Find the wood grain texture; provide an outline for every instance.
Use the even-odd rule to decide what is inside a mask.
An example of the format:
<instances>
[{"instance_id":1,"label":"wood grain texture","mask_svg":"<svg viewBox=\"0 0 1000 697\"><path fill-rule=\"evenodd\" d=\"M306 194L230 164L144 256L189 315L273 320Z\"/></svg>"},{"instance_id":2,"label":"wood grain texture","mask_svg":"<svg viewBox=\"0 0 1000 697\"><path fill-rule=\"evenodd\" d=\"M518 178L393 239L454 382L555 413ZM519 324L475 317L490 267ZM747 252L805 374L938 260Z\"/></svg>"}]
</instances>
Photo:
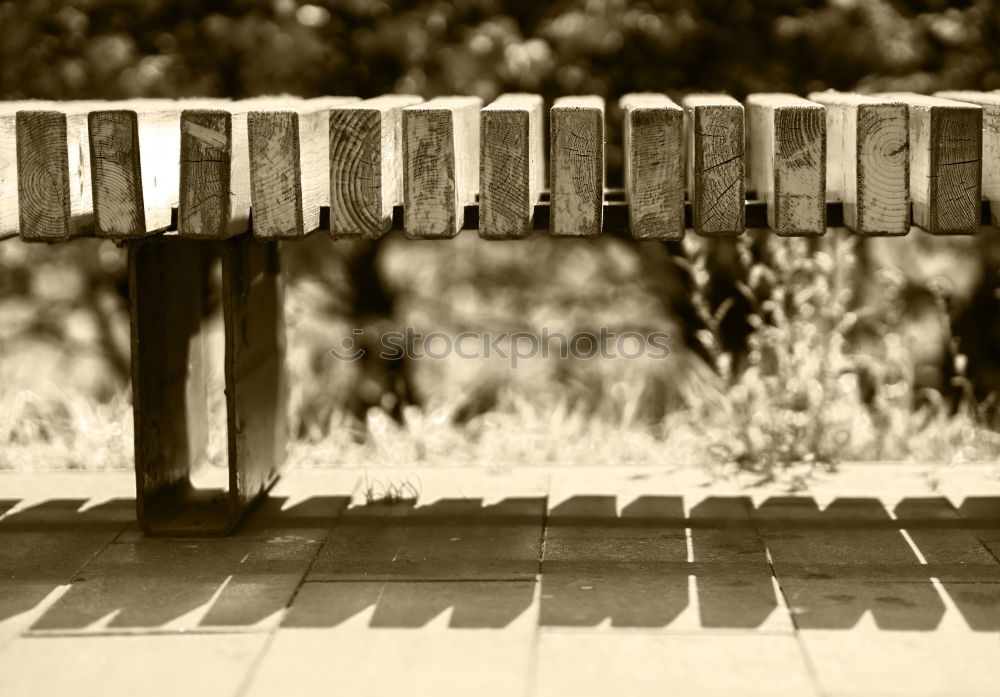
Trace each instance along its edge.
<instances>
[{"instance_id":1,"label":"wood grain texture","mask_svg":"<svg viewBox=\"0 0 1000 697\"><path fill-rule=\"evenodd\" d=\"M271 485L285 459L288 433L287 418L288 385L285 352L284 298L279 246L277 241L259 241L245 233L222 243L223 312L225 331L225 391L227 407L230 511L229 520L231 527L235 525L243 511Z\"/></svg>"},{"instance_id":2,"label":"wood grain texture","mask_svg":"<svg viewBox=\"0 0 1000 697\"><path fill-rule=\"evenodd\" d=\"M901 102L857 94L832 91L810 93L809 98L824 105L826 109L827 139L827 199L842 202L845 227L860 235L905 235L910 229L909 146L908 107Z\"/></svg>"},{"instance_id":3,"label":"wood grain texture","mask_svg":"<svg viewBox=\"0 0 1000 697\"><path fill-rule=\"evenodd\" d=\"M741 234L745 227L745 131L743 106L736 100L725 95L692 94L682 98L681 104L685 111L685 137L687 144L687 186L692 205L692 219L694 230L702 236L731 236Z\"/></svg>"},{"instance_id":4,"label":"wood grain texture","mask_svg":"<svg viewBox=\"0 0 1000 697\"><path fill-rule=\"evenodd\" d=\"M822 105L790 94L776 93L750 94L746 101L747 123L747 148L749 163L749 187L766 200L769 226L778 236L818 236L826 232L826 131L825 110Z\"/></svg>"},{"instance_id":5,"label":"wood grain texture","mask_svg":"<svg viewBox=\"0 0 1000 697\"><path fill-rule=\"evenodd\" d=\"M626 199L629 205L629 222L632 236L639 240L676 240L684 238L684 215L685 171L683 110L665 95L648 93L626 94L620 101L624 123L624 172Z\"/></svg>"},{"instance_id":6,"label":"wood grain texture","mask_svg":"<svg viewBox=\"0 0 1000 697\"><path fill-rule=\"evenodd\" d=\"M937 97L974 104L982 108L983 127L982 134L982 197L990 201L991 219L990 223L995 226L1000 225L1000 92L949 91L936 93Z\"/></svg>"},{"instance_id":7,"label":"wood grain texture","mask_svg":"<svg viewBox=\"0 0 1000 697\"><path fill-rule=\"evenodd\" d=\"M978 230L981 202L981 167L983 110L978 105L911 93L890 93L877 96L906 103L909 110L910 171L914 223L932 234L972 234Z\"/></svg>"},{"instance_id":8,"label":"wood grain texture","mask_svg":"<svg viewBox=\"0 0 1000 697\"><path fill-rule=\"evenodd\" d=\"M540 96L528 94L504 94L482 110L480 116L480 191L479 236L486 239L520 239L526 237L532 229L534 210L544 184L544 154L543 101Z\"/></svg>"},{"instance_id":9,"label":"wood grain texture","mask_svg":"<svg viewBox=\"0 0 1000 697\"><path fill-rule=\"evenodd\" d=\"M28 241L58 241L92 233L94 221L87 115L89 110L102 107L104 103L84 102L66 102L47 106L43 109L26 109L17 112L16 119L19 224L21 239Z\"/></svg>"},{"instance_id":10,"label":"wood grain texture","mask_svg":"<svg viewBox=\"0 0 1000 697\"><path fill-rule=\"evenodd\" d=\"M51 102L35 101L9 101L0 103L0 239L17 235L19 231L19 217L16 132L16 112L27 109L42 110L50 107Z\"/></svg>"},{"instance_id":11,"label":"wood grain texture","mask_svg":"<svg viewBox=\"0 0 1000 697\"><path fill-rule=\"evenodd\" d=\"M303 101L292 107L280 107L250 111L248 115L248 135L253 232L255 237L263 239L298 239L320 227L320 207L329 206L330 110L335 106L357 102L356 97L325 97Z\"/></svg>"},{"instance_id":12,"label":"wood grain texture","mask_svg":"<svg viewBox=\"0 0 1000 697\"><path fill-rule=\"evenodd\" d=\"M378 239L391 228L394 206L403 204L402 109L420 103L422 98L411 95L386 95L331 109L329 128L330 155L329 164L330 232L335 239Z\"/></svg>"},{"instance_id":13,"label":"wood grain texture","mask_svg":"<svg viewBox=\"0 0 1000 697\"><path fill-rule=\"evenodd\" d=\"M603 199L605 176L605 104L602 98L594 96L570 96L557 99L550 111L550 232L553 236L594 237L601 233L603 222Z\"/></svg>"},{"instance_id":14,"label":"wood grain texture","mask_svg":"<svg viewBox=\"0 0 1000 697\"><path fill-rule=\"evenodd\" d=\"M249 111L296 106L301 100L292 96L238 101L211 108L184 109L181 114L181 139L180 190L178 213L178 233L184 237L206 239L224 239L246 231L249 227L251 203L248 128Z\"/></svg>"},{"instance_id":15,"label":"wood grain texture","mask_svg":"<svg viewBox=\"0 0 1000 697\"><path fill-rule=\"evenodd\" d=\"M129 306L131 335L131 376L138 521L147 535L167 534L178 531L177 519L185 502L190 502L190 476L205 460L209 428L204 309L210 290L211 269L220 252L215 245L158 236L129 242Z\"/></svg>"},{"instance_id":16,"label":"wood grain texture","mask_svg":"<svg viewBox=\"0 0 1000 697\"><path fill-rule=\"evenodd\" d=\"M404 234L412 239L434 239L454 237L464 224L464 205L473 203L479 187L479 112L483 101L477 97L442 97L403 109L404 171Z\"/></svg>"},{"instance_id":17,"label":"wood grain texture","mask_svg":"<svg viewBox=\"0 0 1000 697\"><path fill-rule=\"evenodd\" d=\"M89 130L96 229L99 236L121 239L137 238L168 229L173 225L173 214L179 202L180 110L205 103L201 101L132 100L113 110L99 110L89 113Z\"/></svg>"},{"instance_id":18,"label":"wood grain texture","mask_svg":"<svg viewBox=\"0 0 1000 697\"><path fill-rule=\"evenodd\" d=\"M139 519L144 530L151 535L222 535L232 530L252 504L274 480L285 457L287 438L287 388L282 279L278 242L258 242L248 233L221 241L180 239L172 233L129 242L129 264L133 399ZM208 433L208 396L205 366L205 302L213 291L210 275L221 256L223 334L229 482L226 492L201 492L191 486L191 473L203 462Z\"/></svg>"}]
</instances>

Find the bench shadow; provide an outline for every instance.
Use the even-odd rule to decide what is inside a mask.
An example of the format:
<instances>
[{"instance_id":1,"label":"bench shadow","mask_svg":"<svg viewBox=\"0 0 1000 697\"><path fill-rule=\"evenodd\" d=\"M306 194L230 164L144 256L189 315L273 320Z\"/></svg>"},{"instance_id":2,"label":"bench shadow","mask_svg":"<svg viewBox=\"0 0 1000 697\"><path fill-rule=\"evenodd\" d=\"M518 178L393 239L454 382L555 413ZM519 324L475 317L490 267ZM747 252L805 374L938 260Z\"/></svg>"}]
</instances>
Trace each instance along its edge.
<instances>
[{"instance_id":1,"label":"bench shadow","mask_svg":"<svg viewBox=\"0 0 1000 697\"><path fill-rule=\"evenodd\" d=\"M953 605L972 631L1000 632L1000 564L988 545L1000 538L1000 497L971 497L956 507L942 497L905 498L890 513L878 499L839 498L824 507L809 496L775 497L755 506L748 496L708 497L687 508L681 496L640 496L629 501L600 496L574 496L547 509L546 498L512 498L485 505L481 499L445 499L425 504L350 506L346 496L319 496L292 503L276 496L265 500L235 535L220 539L148 539L134 527L134 501L121 498L86 508L83 500L49 500L8 512L0 521L0 621L34 610L60 589L31 627L35 631L183 630L208 628L333 627L359 621L372 628L497 628L528 620L546 627L623 627L685 631L718 628L772 630L853 628L868 614L880 630L933 631Z\"/></svg>"}]
</instances>

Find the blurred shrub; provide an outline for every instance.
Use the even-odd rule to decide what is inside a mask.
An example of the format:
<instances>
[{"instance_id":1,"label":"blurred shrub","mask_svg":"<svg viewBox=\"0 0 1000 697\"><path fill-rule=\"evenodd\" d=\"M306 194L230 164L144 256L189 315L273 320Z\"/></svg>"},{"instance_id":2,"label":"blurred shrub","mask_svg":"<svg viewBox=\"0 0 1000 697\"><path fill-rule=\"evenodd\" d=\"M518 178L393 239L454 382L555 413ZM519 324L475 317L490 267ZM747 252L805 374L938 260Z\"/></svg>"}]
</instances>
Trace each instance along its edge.
<instances>
[{"instance_id":1,"label":"blurred shrub","mask_svg":"<svg viewBox=\"0 0 1000 697\"><path fill-rule=\"evenodd\" d=\"M609 323L621 329L668 330L692 341L716 373L680 345L670 366L539 364L515 374L483 365L425 364L412 380L427 411L405 410L396 423L373 411L365 424L346 424L347 394L362 394L349 365L331 366L325 354L351 327L365 322L347 298L352 260L344 245L313 244L287 256L293 274L287 302L296 434L314 443L329 439L328 461L379 456L386 462L426 456L594 461L704 458L705 447L723 438L718 456L761 471L794 460L913 455L905 445L918 422L906 416L925 383L901 367L911 356L897 333L877 333L872 352L882 362L866 372L840 324L850 312L829 285L854 252L801 257L787 251L764 270L793 275L788 291L809 315L773 312L783 302L761 287L753 292L773 309L756 313L754 333L730 346L724 328L734 304L707 286L697 253L693 258L695 305L684 308L677 300L687 292L662 245L655 249L608 240L570 244L541 239L505 247L461 239L433 246L386 247L379 258L401 301L393 322L452 329L564 327L571 331ZM718 90L741 98L750 91L1000 89L1000 14L994 0L687 0L661 1L395 0L0 0L0 98L244 97L267 93L375 95L395 91L431 96L454 93L476 94L488 100L505 91L537 91L549 99L568 93L596 93L609 99L608 183L619 184L621 157L614 99L628 91ZM112 246L86 243L28 250L0 244L0 341L4 354L1 395L31 428L0 428L0 439L29 442L47 421L83 424L86 432L119 433L119 393L128 377L121 259ZM114 413L90 420L71 396L67 408L46 406L46 398L22 398L17 387L39 373L111 403ZM933 455L978 435L970 419L951 420L947 408L925 399L920 424L937 423ZM946 379L966 380L965 364L955 359ZM962 350L990 362L992 343ZM983 308L972 303L964 321L975 329ZM366 449L344 450L345 429ZM386 375L373 382L375 393L400 376ZM719 427L708 441L700 430L706 422ZM881 369L878 387L863 383ZM953 346L946 338L938 341L938 354ZM377 393L360 407L382 402Z\"/></svg>"},{"instance_id":2,"label":"blurred shrub","mask_svg":"<svg viewBox=\"0 0 1000 697\"><path fill-rule=\"evenodd\" d=\"M489 98L508 90L539 91L549 97L578 91L612 97L634 90L704 89L729 91L740 97L749 91L780 90L800 92L825 88L1000 88L996 46L1000 36L1000 15L993 0L940 1L844 0L676 0L672 2L627 2L623 0L564 0L557 2L478 0L338 0L216 0L8 0L0 4L0 93L4 98L27 97L48 98L210 95L238 97L264 93L372 95L395 90L425 94L474 93Z\"/></svg>"}]
</instances>

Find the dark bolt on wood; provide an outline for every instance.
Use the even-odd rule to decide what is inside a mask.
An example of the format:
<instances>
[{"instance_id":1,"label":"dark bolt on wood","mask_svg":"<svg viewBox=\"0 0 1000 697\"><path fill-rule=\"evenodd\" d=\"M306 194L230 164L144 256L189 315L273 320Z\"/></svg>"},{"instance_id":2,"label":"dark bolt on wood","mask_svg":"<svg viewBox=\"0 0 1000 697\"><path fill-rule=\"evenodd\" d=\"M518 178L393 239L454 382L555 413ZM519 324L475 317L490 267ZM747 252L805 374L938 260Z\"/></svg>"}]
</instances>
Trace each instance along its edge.
<instances>
[{"instance_id":1,"label":"dark bolt on wood","mask_svg":"<svg viewBox=\"0 0 1000 697\"><path fill-rule=\"evenodd\" d=\"M169 235L129 243L129 264L133 397L138 521L147 535L221 535L232 531L255 501L273 484L285 456L287 387L281 270L277 242L255 242L249 233L221 241L192 241ZM214 262L222 257L222 308L225 336L225 384L228 442L228 490L195 489L190 475L204 462L208 433L205 328L211 295L210 273Z\"/></svg>"}]
</instances>

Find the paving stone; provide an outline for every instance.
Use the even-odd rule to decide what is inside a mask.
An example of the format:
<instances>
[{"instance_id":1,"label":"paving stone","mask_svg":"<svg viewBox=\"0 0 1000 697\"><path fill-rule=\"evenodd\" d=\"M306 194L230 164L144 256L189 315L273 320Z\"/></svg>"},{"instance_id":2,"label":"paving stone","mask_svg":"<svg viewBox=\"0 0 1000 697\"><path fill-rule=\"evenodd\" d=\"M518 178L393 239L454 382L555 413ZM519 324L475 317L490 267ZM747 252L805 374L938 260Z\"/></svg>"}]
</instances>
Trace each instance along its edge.
<instances>
[{"instance_id":1,"label":"paving stone","mask_svg":"<svg viewBox=\"0 0 1000 697\"><path fill-rule=\"evenodd\" d=\"M693 474L622 470L562 470L555 474L541 583L538 575L547 475L534 472L499 476L458 470L368 473L292 472L234 538L223 540L146 540L131 530L96 555L134 515L131 499L80 512L78 504L98 492L104 499L133 489L131 475L115 478L18 477L10 498L16 507L0 513L0 572L0 607L18 631L38 616L31 636L6 640L0 620L0 694L7 697L8 675L26 678L33 695L53 690L112 693L233 693L266 637L262 629L280 627L251 684L251 694L299 692L350 694L524 694L531 689L533 638L539 631L536 694L755 694L812 694L783 600L775 593L763 537L826 694L996 694L1000 623L1000 580L995 575L1000 544L1000 500L991 488L948 488L948 501L929 492L925 477L877 466L824 479L809 496L776 497L773 489L759 488L749 497L730 484L697 488ZM366 487L398 477L413 481L420 495L415 505L363 506ZM320 554L318 579L295 590L320 543L332 531L330 548ZM107 633L157 632L158 636L111 636ZM75 500L35 505L60 494ZM355 506L338 518L351 493ZM147 681L136 685L130 665ZM131 639L177 643L128 644ZM240 656L218 657L232 646ZM225 626L238 634L211 634Z\"/></svg>"},{"instance_id":2,"label":"paving stone","mask_svg":"<svg viewBox=\"0 0 1000 697\"><path fill-rule=\"evenodd\" d=\"M984 539L982 541L984 545L996 559L1000 560L1000 539L993 540L991 539Z\"/></svg>"},{"instance_id":3,"label":"paving stone","mask_svg":"<svg viewBox=\"0 0 1000 697\"><path fill-rule=\"evenodd\" d=\"M942 582L941 586L956 609L962 616L968 629L979 632L1000 632L1000 583L956 583Z\"/></svg>"},{"instance_id":4,"label":"paving stone","mask_svg":"<svg viewBox=\"0 0 1000 697\"><path fill-rule=\"evenodd\" d=\"M687 560L687 543L685 517L682 498L678 496L643 496L624 502L619 516L618 499L613 495L577 495L562 500L550 508L546 527L544 561L581 560L597 560L610 562L643 560L649 562Z\"/></svg>"},{"instance_id":5,"label":"paving stone","mask_svg":"<svg viewBox=\"0 0 1000 697\"><path fill-rule=\"evenodd\" d=\"M19 639L0 651L0 672L4 697L36 697L40 695L70 695L104 697L111 695L142 695L148 697L183 695L187 697L223 697L234 694L264 645L265 635L183 635L72 637L36 637Z\"/></svg>"},{"instance_id":6,"label":"paving stone","mask_svg":"<svg viewBox=\"0 0 1000 697\"><path fill-rule=\"evenodd\" d=\"M731 573L698 574L695 578L695 587L698 603L698 627L706 630L723 629L750 629L769 632L789 632L793 630L792 618L784 604L779 602L774 582L771 576L754 573L742 577Z\"/></svg>"},{"instance_id":7,"label":"paving stone","mask_svg":"<svg viewBox=\"0 0 1000 697\"><path fill-rule=\"evenodd\" d=\"M812 687L803 657L794 637L747 634L739 635L682 635L631 633L598 634L561 630L543 630L539 640L535 694L539 697L570 695L576 697L626 695L633 697L671 695L740 695L745 697L779 695L791 697L817 694Z\"/></svg>"},{"instance_id":8,"label":"paving stone","mask_svg":"<svg viewBox=\"0 0 1000 697\"><path fill-rule=\"evenodd\" d=\"M436 500L428 504L362 505L349 508L335 525L310 572L308 580L503 580L534 579L538 573L544 511L544 497L518 497L487 504L474 498Z\"/></svg>"},{"instance_id":9,"label":"paving stone","mask_svg":"<svg viewBox=\"0 0 1000 697\"><path fill-rule=\"evenodd\" d=\"M978 522L985 523L984 527L989 527L1000 532L1000 496L965 496L958 506L959 513L963 520L970 522Z\"/></svg>"},{"instance_id":10,"label":"paving stone","mask_svg":"<svg viewBox=\"0 0 1000 697\"><path fill-rule=\"evenodd\" d=\"M541 625L593 627L606 623L612 628L635 627L689 631L712 627L792 629L786 615L774 612L779 607L763 547L749 517L750 503L745 497L713 497L702 500L686 512L683 497L660 495L566 495L549 511L542 566ZM685 529L691 526L689 539Z\"/></svg>"},{"instance_id":11,"label":"paving stone","mask_svg":"<svg viewBox=\"0 0 1000 697\"><path fill-rule=\"evenodd\" d=\"M263 540L236 538L204 540L177 540L147 539L132 543L117 543L108 546L79 573L69 590L31 627L35 631L47 630L97 632L130 628L185 630L209 626L251 627L267 621L274 623L298 586L320 543L296 538Z\"/></svg>"},{"instance_id":12,"label":"paving stone","mask_svg":"<svg viewBox=\"0 0 1000 697\"><path fill-rule=\"evenodd\" d=\"M780 606L767 566L730 566L722 564L663 564L636 562L604 562L547 562L541 581L541 625L556 627L595 627L604 624L612 628L656 628L673 631L696 631L701 629L722 628L756 629L762 631L792 631L790 621Z\"/></svg>"},{"instance_id":13,"label":"paving stone","mask_svg":"<svg viewBox=\"0 0 1000 697\"><path fill-rule=\"evenodd\" d=\"M942 497L909 498L897 505L894 512L923 557L931 564L951 564L967 566L982 565L1000 571L1000 564L984 547L977 536L970 530L964 529L966 522L946 498Z\"/></svg>"},{"instance_id":14,"label":"paving stone","mask_svg":"<svg viewBox=\"0 0 1000 697\"><path fill-rule=\"evenodd\" d=\"M972 528L972 532L988 551L994 559L1000 560L1000 496L972 496L964 498L958 509L963 521Z\"/></svg>"},{"instance_id":15,"label":"paving stone","mask_svg":"<svg viewBox=\"0 0 1000 697\"><path fill-rule=\"evenodd\" d=\"M251 697L286 693L291 686L298 695L329 695L332 691L339 696L400 694L439 697L451 695L527 695L537 610L535 604L517 611L535 584L530 582L498 583L416 583L406 582L374 583L335 582L305 584L288 618L290 625L302 627L315 609L323 614L330 603L342 606L319 621L330 623L327 628L281 628L261 663L247 692Z\"/></svg>"},{"instance_id":16,"label":"paving stone","mask_svg":"<svg viewBox=\"0 0 1000 697\"><path fill-rule=\"evenodd\" d=\"M740 564L751 563L766 563L766 551L751 515L753 508L751 498L744 496L708 496L689 507L688 522L690 533L692 558L694 562L709 561Z\"/></svg>"},{"instance_id":17,"label":"paving stone","mask_svg":"<svg viewBox=\"0 0 1000 697\"><path fill-rule=\"evenodd\" d=\"M840 696L919 697L949 697L953 695L995 697L1000 680L1000 643L995 635L970 633L958 638L953 633L909 631L886 631L854 629L854 631L802 630L799 634L824 694Z\"/></svg>"},{"instance_id":18,"label":"paving stone","mask_svg":"<svg viewBox=\"0 0 1000 697\"><path fill-rule=\"evenodd\" d=\"M292 628L331 628L354 620L362 615L368 620L380 597L385 583L381 581L365 582L305 582L297 592L292 603L282 621L281 626Z\"/></svg>"},{"instance_id":19,"label":"paving stone","mask_svg":"<svg viewBox=\"0 0 1000 697\"><path fill-rule=\"evenodd\" d=\"M455 628L501 629L510 626L530 610L536 617L535 600L536 583L532 581L498 582L312 582L304 584L296 596L294 604L282 623L282 627L308 628L335 627L367 612L371 615L370 628L419 628L430 624L443 615L448 614L448 627Z\"/></svg>"},{"instance_id":20,"label":"paving stone","mask_svg":"<svg viewBox=\"0 0 1000 697\"><path fill-rule=\"evenodd\" d=\"M855 567L846 573L867 573L878 579L898 573L901 579L919 578L925 571L918 568L920 561L881 501L874 498L837 498L822 510L814 498L808 496L773 497L761 504L754 512L760 534L769 552L774 570L779 579L794 575L837 577L841 571L836 566Z\"/></svg>"},{"instance_id":21,"label":"paving stone","mask_svg":"<svg viewBox=\"0 0 1000 697\"><path fill-rule=\"evenodd\" d=\"M690 606L688 574L673 572L665 573L654 564L647 565L617 561L611 564L590 563L574 564L547 563L542 577L540 622L542 626L596 627L608 620L613 627L667 628Z\"/></svg>"},{"instance_id":22,"label":"paving stone","mask_svg":"<svg viewBox=\"0 0 1000 697\"><path fill-rule=\"evenodd\" d=\"M996 566L991 564L923 564L916 560L908 563L809 563L804 564L783 562L773 565L779 578L786 579L841 581L899 582L926 583L932 578L944 581L965 583L984 582L1000 582L1000 575Z\"/></svg>"},{"instance_id":23,"label":"paving stone","mask_svg":"<svg viewBox=\"0 0 1000 697\"><path fill-rule=\"evenodd\" d=\"M88 507L88 499L53 499L34 503L21 501L0 520L0 622L32 609L60 585L69 583L74 574L90 559L109 543L134 515L134 505L131 501L115 500Z\"/></svg>"},{"instance_id":24,"label":"paving stone","mask_svg":"<svg viewBox=\"0 0 1000 697\"><path fill-rule=\"evenodd\" d=\"M856 627L865 613L871 612L877 627L884 630L913 630L930 631L938 627L947 610L936 587L930 582L873 582L869 581L792 579L779 577L779 582L797 627L801 629L836 629L847 630Z\"/></svg>"}]
</instances>

